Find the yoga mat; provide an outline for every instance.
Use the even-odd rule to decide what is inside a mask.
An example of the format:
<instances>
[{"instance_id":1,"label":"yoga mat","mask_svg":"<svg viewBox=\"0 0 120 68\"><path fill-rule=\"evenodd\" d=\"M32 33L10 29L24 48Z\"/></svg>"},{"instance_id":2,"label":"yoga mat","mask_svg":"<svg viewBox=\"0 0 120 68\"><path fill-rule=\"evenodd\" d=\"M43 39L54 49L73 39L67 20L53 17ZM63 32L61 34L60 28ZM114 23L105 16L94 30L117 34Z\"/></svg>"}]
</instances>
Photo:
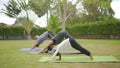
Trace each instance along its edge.
<instances>
[{"instance_id":1,"label":"yoga mat","mask_svg":"<svg viewBox=\"0 0 120 68\"><path fill-rule=\"evenodd\" d=\"M58 58L57 56L53 62L62 63L75 62L84 62L82 63L87 62L85 63L90 62L120 62L119 60L118 60L113 56L93 56L94 59L93 60L89 60L91 59L87 56L83 56L77 55L79 56L62 56L62 60L57 60ZM49 62L50 57L46 56L43 57L39 59L41 60L37 60L40 62Z\"/></svg>"},{"instance_id":2,"label":"yoga mat","mask_svg":"<svg viewBox=\"0 0 120 68\"><path fill-rule=\"evenodd\" d=\"M34 49L32 49L32 51L30 51L31 50L31 48L22 48L20 49L21 51L30 51L30 52L28 52L28 54L36 54L37 51L41 51L43 48L34 48ZM65 51L65 52L63 52L63 54L82 54L82 53L76 50L74 51L73 50ZM56 50L56 48L53 48L53 50L52 51L50 51L47 53L46 54L53 54L54 50ZM41 53L42 55L43 53ZM44 54L45 54L45 53Z\"/></svg>"},{"instance_id":3,"label":"yoga mat","mask_svg":"<svg viewBox=\"0 0 120 68\"><path fill-rule=\"evenodd\" d=\"M32 49L30 48L22 48L19 50L24 51L30 51ZM31 51L38 51L43 49L41 48L36 48Z\"/></svg>"}]
</instances>

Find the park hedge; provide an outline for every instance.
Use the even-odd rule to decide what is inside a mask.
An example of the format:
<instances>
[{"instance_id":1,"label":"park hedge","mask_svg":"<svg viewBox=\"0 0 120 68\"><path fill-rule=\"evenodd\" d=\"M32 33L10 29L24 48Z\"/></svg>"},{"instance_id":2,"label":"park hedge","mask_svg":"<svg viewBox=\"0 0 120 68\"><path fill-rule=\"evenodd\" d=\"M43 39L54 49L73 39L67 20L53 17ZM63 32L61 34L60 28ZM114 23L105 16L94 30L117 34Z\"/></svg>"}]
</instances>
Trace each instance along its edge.
<instances>
[{"instance_id":1,"label":"park hedge","mask_svg":"<svg viewBox=\"0 0 120 68\"><path fill-rule=\"evenodd\" d=\"M25 39L26 37L26 33L23 27L21 26L0 26L0 39ZM45 30L46 32L46 28L36 28L34 27L31 32L31 36L34 37L34 36L42 34Z\"/></svg>"},{"instance_id":2,"label":"park hedge","mask_svg":"<svg viewBox=\"0 0 120 68\"><path fill-rule=\"evenodd\" d=\"M89 22L86 23L83 23L71 25L67 25L66 28L69 32L70 34L77 37L82 36L87 36L85 37L92 36L108 36L108 38L113 38L111 37L115 38L113 37L120 38L120 21L118 20L110 20L108 21L103 21L91 22L87 23Z\"/></svg>"},{"instance_id":3,"label":"park hedge","mask_svg":"<svg viewBox=\"0 0 120 68\"><path fill-rule=\"evenodd\" d=\"M92 22L87 23L89 22L77 24L71 25L67 24L66 26L66 30L73 36L79 38L116 38L120 39L120 22L119 20L115 20L111 19L113 20L102 21ZM26 33L23 27L21 26L0 26L0 39L25 39L26 37ZM39 35L46 31L48 29L44 28L36 28L34 27L31 32L31 36L34 37L37 35Z\"/></svg>"}]
</instances>

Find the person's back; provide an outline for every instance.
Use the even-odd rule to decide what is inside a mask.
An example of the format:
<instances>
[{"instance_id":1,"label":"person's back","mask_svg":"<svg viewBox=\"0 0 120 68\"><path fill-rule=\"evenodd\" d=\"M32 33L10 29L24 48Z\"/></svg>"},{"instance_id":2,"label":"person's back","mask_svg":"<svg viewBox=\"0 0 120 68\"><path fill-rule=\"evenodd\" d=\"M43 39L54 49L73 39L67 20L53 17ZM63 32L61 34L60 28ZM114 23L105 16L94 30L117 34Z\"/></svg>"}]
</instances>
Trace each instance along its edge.
<instances>
[{"instance_id":1,"label":"person's back","mask_svg":"<svg viewBox=\"0 0 120 68\"><path fill-rule=\"evenodd\" d=\"M68 38L72 38L67 31L62 31L60 32L55 36L51 39L54 41L54 44L58 44L62 41L65 39L63 38L67 39Z\"/></svg>"},{"instance_id":2,"label":"person's back","mask_svg":"<svg viewBox=\"0 0 120 68\"><path fill-rule=\"evenodd\" d=\"M42 42L48 38L48 32L47 31L45 32L38 37L40 38L36 39L40 42Z\"/></svg>"},{"instance_id":3,"label":"person's back","mask_svg":"<svg viewBox=\"0 0 120 68\"><path fill-rule=\"evenodd\" d=\"M39 45L43 43L46 39L50 38L51 39L54 35L52 32L48 31L45 32L38 37L37 42L32 48L31 50L35 48L35 47L39 47Z\"/></svg>"}]
</instances>

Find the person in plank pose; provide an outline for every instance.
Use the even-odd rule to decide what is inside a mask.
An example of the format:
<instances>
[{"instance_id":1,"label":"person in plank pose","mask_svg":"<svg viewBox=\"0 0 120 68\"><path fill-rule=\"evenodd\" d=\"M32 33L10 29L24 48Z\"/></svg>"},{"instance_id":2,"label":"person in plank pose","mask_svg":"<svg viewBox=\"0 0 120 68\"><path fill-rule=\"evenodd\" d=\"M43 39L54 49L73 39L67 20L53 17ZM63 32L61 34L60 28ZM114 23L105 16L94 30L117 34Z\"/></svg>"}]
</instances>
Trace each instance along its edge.
<instances>
[{"instance_id":1,"label":"person in plank pose","mask_svg":"<svg viewBox=\"0 0 120 68\"><path fill-rule=\"evenodd\" d=\"M62 31L60 32L55 36L52 38L50 44L47 46L41 51L38 53L45 53L52 50L55 44L56 46L58 43L58 47L57 45L56 49L53 54L51 58L50 57L50 61L53 61L55 58L55 56L59 56L59 60L61 60L61 56L60 52L63 50L70 49L68 48L72 47L77 50L90 57L91 60L93 60L92 54L86 49L81 46L81 45L77 43L75 39L72 38L70 34L66 31ZM64 41L64 39L65 39L65 40Z\"/></svg>"}]
</instances>

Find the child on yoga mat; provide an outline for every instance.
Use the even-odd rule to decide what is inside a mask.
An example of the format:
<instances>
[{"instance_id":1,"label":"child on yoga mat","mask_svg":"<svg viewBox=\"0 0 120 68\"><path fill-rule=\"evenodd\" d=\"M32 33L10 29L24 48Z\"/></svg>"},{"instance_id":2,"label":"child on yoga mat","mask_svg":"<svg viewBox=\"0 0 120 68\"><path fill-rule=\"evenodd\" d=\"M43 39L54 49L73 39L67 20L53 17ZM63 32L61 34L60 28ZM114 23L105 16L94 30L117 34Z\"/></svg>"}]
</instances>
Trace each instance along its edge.
<instances>
[{"instance_id":1,"label":"child on yoga mat","mask_svg":"<svg viewBox=\"0 0 120 68\"><path fill-rule=\"evenodd\" d=\"M57 35L52 38L52 40L48 46L43 49L40 53L45 53L53 49L54 45L58 44L58 45L55 52L54 53L50 59L50 61L53 61L55 57L55 56L59 56L59 60L61 60L61 55L62 54L58 53L64 49L69 49L67 48L72 47L76 49L77 50L78 50L84 54L91 57L90 58L92 61L93 59L92 54L87 50L84 48L79 44L71 37L67 31L61 31L61 32L57 34ZM65 41L64 39L65 37ZM64 40L64 41L63 42L63 40Z\"/></svg>"},{"instance_id":2,"label":"child on yoga mat","mask_svg":"<svg viewBox=\"0 0 120 68\"><path fill-rule=\"evenodd\" d=\"M39 45L43 43L46 39L50 38L51 39L54 35L51 31L47 31L45 32L39 36L36 43L31 49L32 50L37 47L39 47Z\"/></svg>"}]
</instances>

